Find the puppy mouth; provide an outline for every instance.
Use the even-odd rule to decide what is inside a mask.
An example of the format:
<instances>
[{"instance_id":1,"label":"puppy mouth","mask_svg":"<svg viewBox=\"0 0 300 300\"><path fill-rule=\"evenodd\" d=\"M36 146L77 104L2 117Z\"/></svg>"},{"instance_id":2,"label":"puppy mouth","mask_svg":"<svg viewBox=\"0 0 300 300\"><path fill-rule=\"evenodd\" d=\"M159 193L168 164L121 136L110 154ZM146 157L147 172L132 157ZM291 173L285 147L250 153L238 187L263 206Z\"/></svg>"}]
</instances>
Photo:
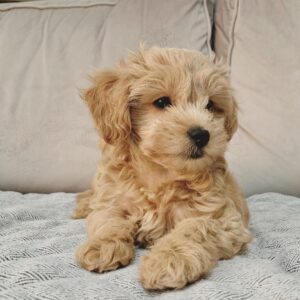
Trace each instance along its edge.
<instances>
[{"instance_id":1,"label":"puppy mouth","mask_svg":"<svg viewBox=\"0 0 300 300\"><path fill-rule=\"evenodd\" d=\"M189 152L188 155L188 159L193 160L199 159L203 157L204 155L203 149L201 148L196 147L192 147Z\"/></svg>"}]
</instances>

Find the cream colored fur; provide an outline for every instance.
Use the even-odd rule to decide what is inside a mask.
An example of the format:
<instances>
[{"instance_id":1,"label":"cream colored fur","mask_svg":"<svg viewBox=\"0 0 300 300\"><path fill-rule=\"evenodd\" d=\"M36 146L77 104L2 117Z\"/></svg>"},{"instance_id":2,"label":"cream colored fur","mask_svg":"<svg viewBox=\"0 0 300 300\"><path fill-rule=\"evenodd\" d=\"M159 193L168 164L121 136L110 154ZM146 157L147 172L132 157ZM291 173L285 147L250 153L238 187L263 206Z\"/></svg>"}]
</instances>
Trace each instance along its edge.
<instances>
[{"instance_id":1,"label":"cream colored fur","mask_svg":"<svg viewBox=\"0 0 300 300\"><path fill-rule=\"evenodd\" d=\"M90 190L77 196L77 207L74 213L75 218L87 218L88 239L77 251L76 257L79 264L87 270L101 272L112 270L130 263L134 255L134 243L150 247L149 252L141 259L140 276L143 286L148 289L181 288L207 274L220 259L227 259L242 251L252 238L247 226L249 216L245 200L229 171L224 156L226 147L237 127L236 105L229 84L226 71L223 67L210 61L198 52L179 49L153 47L147 50L141 49L136 53L132 53L126 61L122 61L113 69L99 72L92 77L92 86L84 94L84 98L90 110L98 130L102 138L102 155L97 174ZM210 141L204 148L203 157L190 160L191 142L187 135L187 130L195 125L210 131ZM165 96L171 99L172 105L162 110L153 105L154 100ZM211 111L206 108L209 98L215 105Z\"/></svg>"}]
</instances>

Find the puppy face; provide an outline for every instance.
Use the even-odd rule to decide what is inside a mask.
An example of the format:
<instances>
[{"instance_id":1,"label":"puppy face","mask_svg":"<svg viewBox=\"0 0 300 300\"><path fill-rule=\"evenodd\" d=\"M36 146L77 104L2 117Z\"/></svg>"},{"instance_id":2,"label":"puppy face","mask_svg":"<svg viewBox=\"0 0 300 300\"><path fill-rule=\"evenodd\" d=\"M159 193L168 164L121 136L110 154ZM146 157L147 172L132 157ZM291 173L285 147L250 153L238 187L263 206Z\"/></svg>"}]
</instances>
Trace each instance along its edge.
<instances>
[{"instance_id":1,"label":"puppy face","mask_svg":"<svg viewBox=\"0 0 300 300\"><path fill-rule=\"evenodd\" d=\"M133 146L139 149L141 155L145 156L150 160L170 170L190 172L205 168L215 160L224 154L227 144L237 127L236 110L236 105L231 93L226 73L221 67L216 65L197 52L185 50L165 48L152 48L146 51L142 50L130 56L127 62L122 62L116 69L102 72L93 78L94 86L86 92L85 97L101 134L107 142L116 146L121 145Z\"/></svg>"}]
</instances>

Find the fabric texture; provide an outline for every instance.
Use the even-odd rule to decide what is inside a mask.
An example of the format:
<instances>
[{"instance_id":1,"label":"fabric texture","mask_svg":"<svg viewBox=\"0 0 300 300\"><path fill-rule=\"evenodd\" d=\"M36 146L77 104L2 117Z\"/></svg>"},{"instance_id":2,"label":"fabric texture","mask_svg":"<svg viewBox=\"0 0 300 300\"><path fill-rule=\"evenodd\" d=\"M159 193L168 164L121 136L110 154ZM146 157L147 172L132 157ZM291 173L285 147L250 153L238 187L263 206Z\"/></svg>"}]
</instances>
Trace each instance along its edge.
<instances>
[{"instance_id":1,"label":"fabric texture","mask_svg":"<svg viewBox=\"0 0 300 300\"><path fill-rule=\"evenodd\" d=\"M0 105L0 189L5 190L13 190L23 192L81 191L87 188L92 179L100 153L97 147L97 135L88 111L79 95L79 90L88 85L88 75L95 69L111 66L130 51L136 50L142 40L149 46L155 45L194 49L210 55L210 39L211 25L205 0L175 0L171 1L149 0L53 0L6 4L0 4Z\"/></svg>"},{"instance_id":2,"label":"fabric texture","mask_svg":"<svg viewBox=\"0 0 300 300\"><path fill-rule=\"evenodd\" d=\"M247 200L251 211L250 228L255 237L246 253L229 260L220 261L215 269L205 278L179 291L169 291L161 293L153 292L145 292L138 280L138 264L141 256L145 254L147 250L137 249L135 260L128 266L118 270L102 274L92 273L79 268L74 261L74 250L86 237L84 220L72 220L70 216L75 204L75 194L57 193L47 195L37 194L30 194L24 195L14 192L0 192L0 299L7 300L13 299L44 300L85 299L118 300L149 299L170 299L174 300L205 299L235 300L256 299L272 300L276 299L287 300L300 299L300 199L295 197L272 193L253 196Z\"/></svg>"},{"instance_id":3,"label":"fabric texture","mask_svg":"<svg viewBox=\"0 0 300 300\"><path fill-rule=\"evenodd\" d=\"M231 168L236 177L248 195L252 194L272 191L299 196L300 192L299 180L300 176L300 103L299 99L300 91L300 58L299 54L300 44L299 34L300 30L300 2L296 0L287 1L281 0L275 1L245 0L222 0L217 2L215 13L215 49L217 58L221 58L228 63L231 71L231 82L240 108L239 117L240 126L230 145L227 157Z\"/></svg>"}]
</instances>

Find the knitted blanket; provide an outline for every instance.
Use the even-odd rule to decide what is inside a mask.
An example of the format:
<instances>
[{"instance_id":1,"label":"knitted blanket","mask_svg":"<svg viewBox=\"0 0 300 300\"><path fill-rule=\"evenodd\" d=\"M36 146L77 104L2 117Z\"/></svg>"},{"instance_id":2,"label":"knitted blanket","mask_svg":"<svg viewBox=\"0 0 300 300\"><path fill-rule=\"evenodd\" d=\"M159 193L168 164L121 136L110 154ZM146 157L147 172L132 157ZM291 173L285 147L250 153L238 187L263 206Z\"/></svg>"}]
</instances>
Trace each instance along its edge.
<instances>
[{"instance_id":1,"label":"knitted blanket","mask_svg":"<svg viewBox=\"0 0 300 300\"><path fill-rule=\"evenodd\" d=\"M84 220L72 220L70 216L75 204L75 194L57 193L47 195L39 194L28 194L24 195L13 192L0 192L0 299L40 299L58 300L69 299L96 299L107 300L136 299L170 299L174 300L203 299L233 299L237 300L248 299L300 299L300 198L271 193L251 196L248 200L251 213L251 219L250 228L255 237L246 253L229 260L220 261L215 269L203 279L181 290L174 290L163 292L148 292L143 289L138 279L138 266L140 258L147 250L137 249L135 260L127 267L103 274L91 273L78 267L74 260L74 250L86 237Z\"/></svg>"}]
</instances>

